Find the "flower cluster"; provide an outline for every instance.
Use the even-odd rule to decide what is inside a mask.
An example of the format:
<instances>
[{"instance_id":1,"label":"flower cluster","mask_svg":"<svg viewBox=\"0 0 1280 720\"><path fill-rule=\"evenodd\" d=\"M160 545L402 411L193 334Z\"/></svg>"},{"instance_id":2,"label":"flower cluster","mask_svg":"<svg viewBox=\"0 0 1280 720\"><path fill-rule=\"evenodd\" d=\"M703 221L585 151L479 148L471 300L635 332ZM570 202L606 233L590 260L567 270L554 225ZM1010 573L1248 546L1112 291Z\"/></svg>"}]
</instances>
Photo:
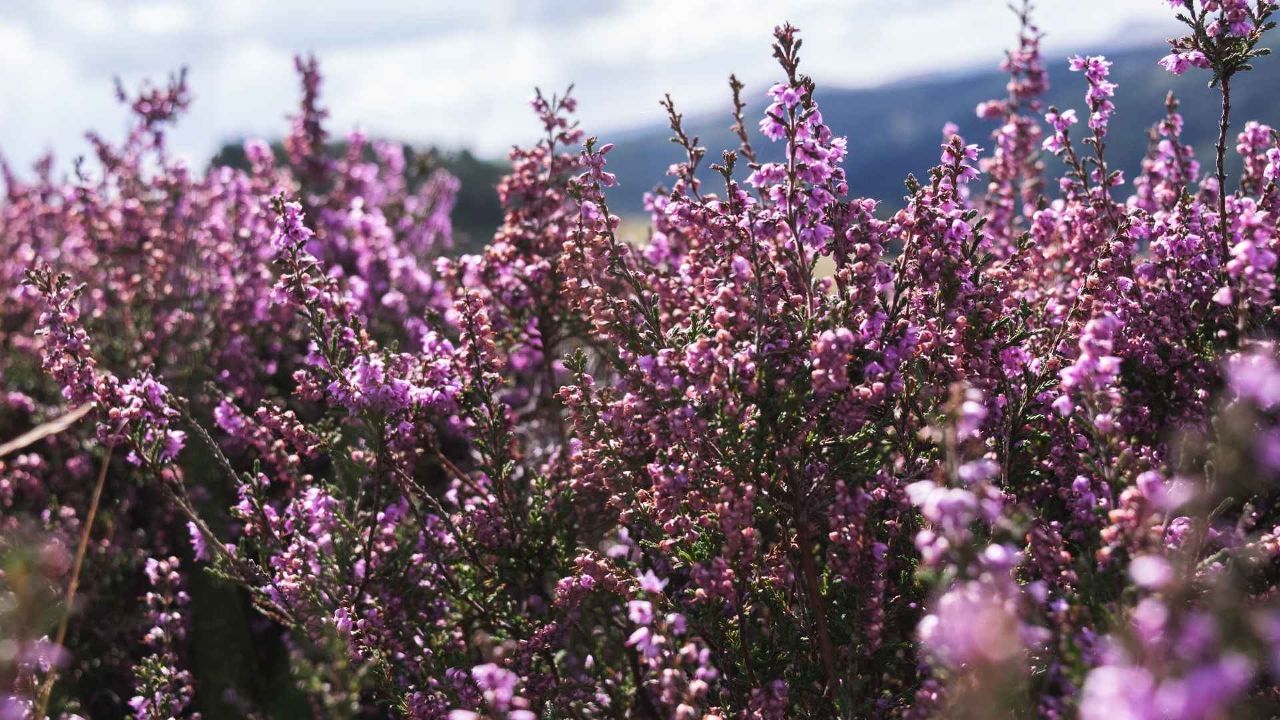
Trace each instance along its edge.
<instances>
[{"instance_id":1,"label":"flower cluster","mask_svg":"<svg viewBox=\"0 0 1280 720\"><path fill-rule=\"evenodd\" d=\"M144 571L152 588L146 594L146 604L153 626L145 633L144 644L153 651L136 667L138 693L128 703L134 717L140 720L161 720L165 718L188 717L198 720L200 714L190 711L193 693L191 672L185 669L178 654L188 636L185 606L190 602L184 588L178 558L163 559L147 558Z\"/></svg>"},{"instance_id":2,"label":"flower cluster","mask_svg":"<svg viewBox=\"0 0 1280 720\"><path fill-rule=\"evenodd\" d=\"M710 164L670 97L664 100L678 152L667 185L644 196L647 219L622 219L608 209L619 184L604 144L578 127L572 95L535 95L539 141L511 152L496 235L474 255L451 251L454 177L412 169L403 146L330 133L317 61L298 59L303 101L281 149L250 140L241 165L194 171L166 151L165 132L192 100L182 75L123 98L135 120L119 145L93 135L97 166L60 180L46 160L28 181L5 166L0 221L0 630L0 718L288 716L399 717L427 720L656 717L698 720L870 717L1212 718L1265 716L1280 705L1280 304L1280 140L1266 124L1242 125L1239 183L1225 181L1230 83L1260 54L1273 3L1181 0L1171 3L1191 30L1160 63L1174 73L1206 68L1222 91L1224 120L1211 175L1186 140L1176 98L1154 110L1147 155L1129 191L1105 151L1117 138L1111 63L1099 55L1068 60L1085 97L1081 108L1044 108L1048 76L1029 2L1016 9L1021 31L1003 64L1008 93L976 107L993 126L988 151L946 126L934 166L893 200L851 197L843 165L850 146L826 124L792 25L774 31L779 76L753 124L738 79L730 78L736 145Z\"/></svg>"}]
</instances>

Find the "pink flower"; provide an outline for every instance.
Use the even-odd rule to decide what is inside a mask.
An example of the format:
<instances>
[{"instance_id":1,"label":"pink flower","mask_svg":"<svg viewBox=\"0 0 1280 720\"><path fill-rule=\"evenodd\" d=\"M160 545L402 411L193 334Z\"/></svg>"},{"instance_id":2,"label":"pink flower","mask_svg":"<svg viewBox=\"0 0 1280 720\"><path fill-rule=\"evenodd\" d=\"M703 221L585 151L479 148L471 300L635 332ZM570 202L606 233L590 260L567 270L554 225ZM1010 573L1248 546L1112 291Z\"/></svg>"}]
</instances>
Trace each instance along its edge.
<instances>
[{"instance_id":1,"label":"pink flower","mask_svg":"<svg viewBox=\"0 0 1280 720\"><path fill-rule=\"evenodd\" d=\"M657 577L652 570L647 570L638 576L639 585L642 590L649 593L658 594L662 593L668 581Z\"/></svg>"}]
</instances>

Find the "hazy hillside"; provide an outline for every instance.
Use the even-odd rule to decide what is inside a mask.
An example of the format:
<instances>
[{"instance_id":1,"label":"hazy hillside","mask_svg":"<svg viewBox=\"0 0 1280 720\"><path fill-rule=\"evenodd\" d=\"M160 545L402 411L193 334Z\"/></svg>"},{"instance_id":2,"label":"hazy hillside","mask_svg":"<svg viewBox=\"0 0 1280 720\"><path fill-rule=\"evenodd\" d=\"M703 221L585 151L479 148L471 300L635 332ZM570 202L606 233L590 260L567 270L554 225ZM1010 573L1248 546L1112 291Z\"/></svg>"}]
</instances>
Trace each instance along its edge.
<instances>
[{"instance_id":1,"label":"hazy hillside","mask_svg":"<svg viewBox=\"0 0 1280 720\"><path fill-rule=\"evenodd\" d=\"M922 78L871 89L848 90L824 88L819 77L818 98L826 120L837 134L848 135L850 155L847 165L852 193L895 201L903 195L903 180L909 171L921 175L938 160L941 129L948 120L957 123L968 140L987 147L993 123L975 118L974 106L982 100L1004 96L1005 77L995 70ZM1115 64L1111 78L1120 85L1108 156L1131 177L1145 151L1145 129L1162 115L1165 95L1171 89L1186 101L1186 139L1197 147L1206 166L1217 131L1216 93L1206 87L1207 75L1195 71L1179 79L1166 73L1155 62L1168 51L1161 45L1108 53ZM670 132L665 126L603 135L618 146L609 155L610 169L619 175L621 186L612 195L615 210L634 213L642 210L641 192L665 181L666 167L679 158L678 149L669 143ZM1249 119L1280 124L1280 57L1261 59L1256 70L1234 83L1232 136ZM1077 108L1082 118L1085 83L1083 76L1067 71L1065 58L1051 58L1049 104ZM721 150L737 146L725 114L686 118L687 131L700 137L710 159L718 159ZM758 88L748 112L750 118L759 118L763 88ZM757 149L778 153L778 147L758 137Z\"/></svg>"},{"instance_id":2,"label":"hazy hillside","mask_svg":"<svg viewBox=\"0 0 1280 720\"><path fill-rule=\"evenodd\" d=\"M904 193L903 181L909 172L922 177L938 160L942 126L954 121L968 140L988 147L993 123L976 118L974 110L979 101L1004 96L1005 75L993 70L955 73L899 82L872 89L823 88L819 79L818 98L826 120L835 132L848 137L850 154L846 164L852 193L898 204ZM1111 78L1120 84L1108 150L1110 161L1132 177L1146 149L1146 131L1162 114L1165 95L1171 89L1184 100L1185 136L1196 147L1204 167L1208 167L1217 130L1217 92L1206 87L1207 75L1194 72L1180 78L1168 74L1155 63L1166 51L1163 45L1106 53L1115 62ZM474 251L490 238L502 218L494 187L507 168L505 159L478 159L468 152L448 153L424 148L412 156L421 162L417 177L440 165L463 180L454 217L461 251ZM666 182L666 169L681 156L670 140L670 128L656 125L649 128L599 132L602 140L617 144L608 157L610 170L617 174L621 184L610 193L611 209L627 215L643 212L643 192ZM1280 125L1280 58L1263 58L1256 70L1235 82L1232 137L1249 118ZM721 150L738 146L729 129L727 87L724 114L686 117L686 129L709 149L704 168L719 159ZM1066 70L1065 56L1050 62L1051 87L1046 105L1077 109L1083 119L1084 77ZM754 128L763 104L763 88L758 88L747 110L756 147L767 160L778 157L781 145L767 142ZM226 146L212 162L244 166L243 152L238 143Z\"/></svg>"}]
</instances>

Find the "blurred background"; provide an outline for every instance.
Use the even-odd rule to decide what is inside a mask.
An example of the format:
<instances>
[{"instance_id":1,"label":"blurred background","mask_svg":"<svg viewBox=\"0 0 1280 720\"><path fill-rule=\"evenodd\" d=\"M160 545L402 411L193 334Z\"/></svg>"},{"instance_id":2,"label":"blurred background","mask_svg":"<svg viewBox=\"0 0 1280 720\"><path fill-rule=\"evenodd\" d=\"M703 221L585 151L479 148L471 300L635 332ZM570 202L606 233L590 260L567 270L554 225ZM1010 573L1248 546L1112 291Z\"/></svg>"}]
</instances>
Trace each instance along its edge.
<instances>
[{"instance_id":1,"label":"blurred background","mask_svg":"<svg viewBox=\"0 0 1280 720\"><path fill-rule=\"evenodd\" d=\"M642 212L642 193L661 181L675 154L658 100L669 91L714 159L729 142L727 76L731 71L748 84L749 112L760 112L760 95L778 75L769 50L771 27L787 19L803 31L802 69L816 79L826 120L837 133L850 136L849 171L853 192L896 202L907 171L920 175L935 162L941 126L955 120L970 142L984 143L991 125L973 117L976 102L1005 94L996 65L1016 36L1016 21L1003 0L800 0L763 3L752 0L477 0L441 2L370 0L358 3L317 3L310 0L43 0L0 2L0 153L19 169L51 150L63 169L88 148L82 133L91 127L111 137L123 129L125 113L114 97L114 77L131 86L187 66L195 101L170 141L194 165L237 161L239 143L250 137L279 140L300 95L291 57L298 52L316 52L324 74L323 103L331 112L330 130L336 140L352 129L413 144L447 164L465 182L457 224L478 243L500 218L492 190L510 145L532 143L540 132L526 103L535 87L556 92L573 83L586 133L618 144L609 161L622 182L615 208L630 215ZM1050 103L1081 107L1084 79L1065 72L1067 54L1105 52L1117 62L1112 78L1120 83L1113 158L1133 174L1145 145L1143 133L1161 114L1165 92L1202 93L1204 77L1174 79L1155 66L1177 25L1164 0L1039 0L1035 3L1053 83ZM1268 63L1241 94L1239 117L1269 118L1280 71ZM1207 148L1216 119L1205 102L1206 117L1187 117L1187 140Z\"/></svg>"}]
</instances>

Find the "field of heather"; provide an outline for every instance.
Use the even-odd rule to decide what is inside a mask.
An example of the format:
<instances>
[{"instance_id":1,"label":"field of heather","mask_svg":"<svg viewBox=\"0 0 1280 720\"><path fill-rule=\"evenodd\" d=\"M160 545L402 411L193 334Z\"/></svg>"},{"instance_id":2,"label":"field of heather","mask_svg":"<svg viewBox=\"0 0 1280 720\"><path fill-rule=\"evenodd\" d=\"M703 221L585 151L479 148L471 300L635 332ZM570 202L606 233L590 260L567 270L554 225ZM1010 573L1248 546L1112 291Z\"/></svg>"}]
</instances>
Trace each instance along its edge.
<instances>
[{"instance_id":1,"label":"field of heather","mask_svg":"<svg viewBox=\"0 0 1280 720\"><path fill-rule=\"evenodd\" d=\"M673 96L664 97L667 172L657 189L619 181L619 172L654 160L580 122L577 93L537 91L527 114L527 137L497 166L467 150L430 149L335 124L321 57L297 54L294 110L273 136L226 144L209 163L175 149L198 96L198 66L161 82L119 83L124 132L90 132L85 157L2 164L0 245L0 720L299 718L463 720L749 720L902 719L1261 720L1280 717L1280 132L1238 108L1276 107L1269 46L1277 0L1150 0L1177 34L1156 55L1130 49L1124 60L1198 86L1191 99L1122 106L1121 66L1100 54L1053 54L1028 0L1012 7L999 95L967 98L966 113L923 144L933 166L892 177L852 178L859 142L909 129L892 115L847 132L823 116L823 73L809 67L810 35L773 17L771 82L752 87L726 71L718 146L705 146ZM24 52L0 11L0 60ZM1142 137L1116 131L1122 114L1156 120ZM951 28L938 42L961 47L969 30ZM709 44L729 28L697 27ZM895 188L869 198L850 188Z\"/></svg>"}]
</instances>

